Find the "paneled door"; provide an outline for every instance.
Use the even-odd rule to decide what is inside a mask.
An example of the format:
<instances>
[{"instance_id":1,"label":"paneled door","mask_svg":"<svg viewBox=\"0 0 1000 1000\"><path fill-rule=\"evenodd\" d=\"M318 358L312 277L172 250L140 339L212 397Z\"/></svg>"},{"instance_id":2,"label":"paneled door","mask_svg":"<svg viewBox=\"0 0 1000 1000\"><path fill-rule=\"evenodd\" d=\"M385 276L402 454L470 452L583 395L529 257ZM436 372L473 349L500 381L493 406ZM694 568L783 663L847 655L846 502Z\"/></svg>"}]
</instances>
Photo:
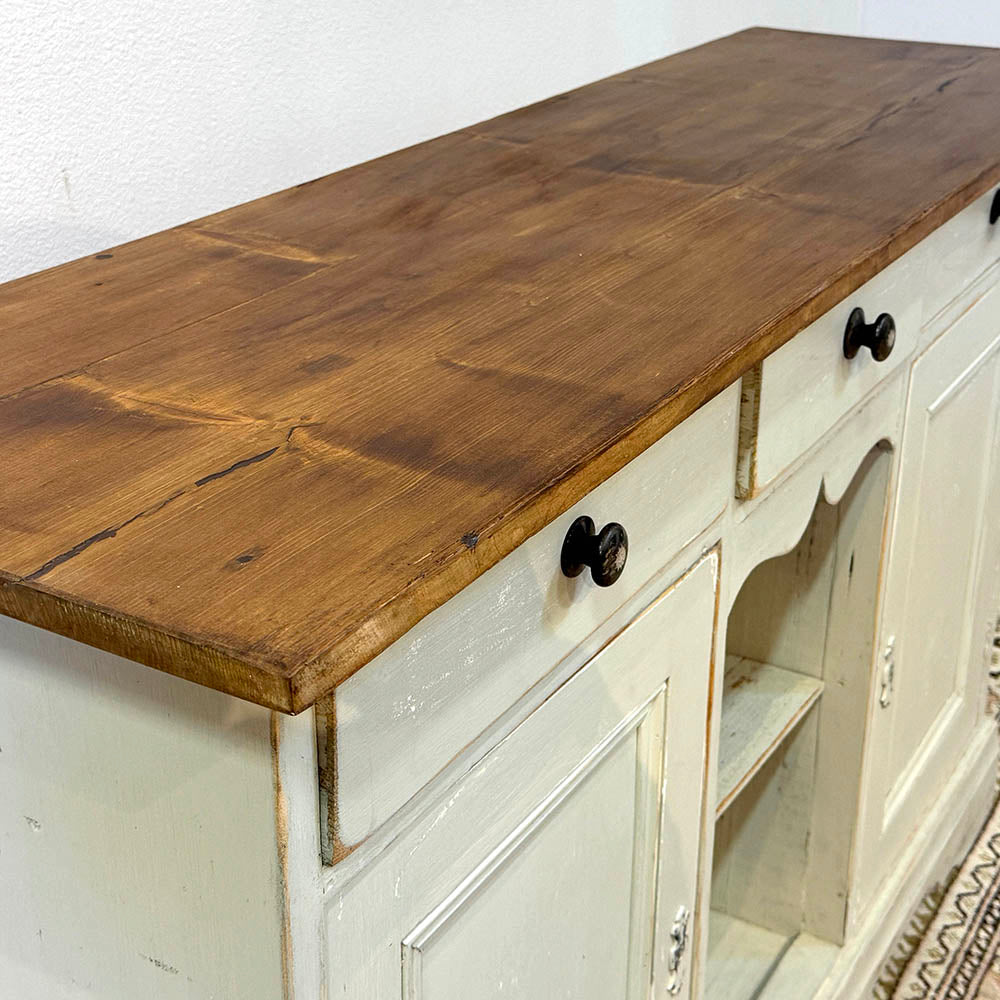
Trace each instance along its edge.
<instances>
[{"instance_id":1,"label":"paneled door","mask_svg":"<svg viewBox=\"0 0 1000 1000\"><path fill-rule=\"evenodd\" d=\"M969 745L977 726L988 725L984 704L987 673L987 631L997 612L997 536L998 404L1000 388L1000 291L993 290L977 302L913 364L902 448L873 697L870 743L870 769L857 877L858 901L869 899L925 816Z\"/></svg>"},{"instance_id":2,"label":"paneled door","mask_svg":"<svg viewBox=\"0 0 1000 1000\"><path fill-rule=\"evenodd\" d=\"M704 801L705 749L719 558L715 550L704 557L454 785L429 802L424 813L358 875L329 893L326 929L328 993L331 998L430 1000L557 1000L645 1000L649 995L689 997L691 941Z\"/></svg>"}]
</instances>

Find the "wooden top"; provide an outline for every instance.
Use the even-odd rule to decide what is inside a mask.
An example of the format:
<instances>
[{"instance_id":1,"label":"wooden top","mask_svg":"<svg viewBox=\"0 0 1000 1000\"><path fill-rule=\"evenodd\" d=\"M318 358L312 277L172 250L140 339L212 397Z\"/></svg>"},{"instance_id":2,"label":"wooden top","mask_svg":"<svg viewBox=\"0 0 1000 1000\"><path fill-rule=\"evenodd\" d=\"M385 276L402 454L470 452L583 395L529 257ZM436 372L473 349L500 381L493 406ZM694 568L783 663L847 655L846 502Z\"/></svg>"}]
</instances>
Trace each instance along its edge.
<instances>
[{"instance_id":1,"label":"wooden top","mask_svg":"<svg viewBox=\"0 0 1000 1000\"><path fill-rule=\"evenodd\" d=\"M1000 50L844 38L753 29L299 187L0 287L0 421L5 465L0 494L0 611L282 711L304 709L824 311L1000 180Z\"/></svg>"}]
</instances>

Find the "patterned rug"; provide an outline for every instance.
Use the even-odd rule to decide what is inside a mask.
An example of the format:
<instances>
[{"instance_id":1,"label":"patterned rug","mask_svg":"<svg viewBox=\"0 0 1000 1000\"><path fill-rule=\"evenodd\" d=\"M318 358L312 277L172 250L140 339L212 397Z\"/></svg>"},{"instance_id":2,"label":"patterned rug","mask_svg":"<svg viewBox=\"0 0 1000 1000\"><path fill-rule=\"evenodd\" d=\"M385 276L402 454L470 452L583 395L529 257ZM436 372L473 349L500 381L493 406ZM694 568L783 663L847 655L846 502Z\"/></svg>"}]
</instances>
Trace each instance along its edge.
<instances>
[{"instance_id":1,"label":"patterned rug","mask_svg":"<svg viewBox=\"0 0 1000 1000\"><path fill-rule=\"evenodd\" d=\"M996 809L953 881L916 951L903 970L894 994L894 1000L1000 1000L1000 857L1000 809Z\"/></svg>"}]
</instances>

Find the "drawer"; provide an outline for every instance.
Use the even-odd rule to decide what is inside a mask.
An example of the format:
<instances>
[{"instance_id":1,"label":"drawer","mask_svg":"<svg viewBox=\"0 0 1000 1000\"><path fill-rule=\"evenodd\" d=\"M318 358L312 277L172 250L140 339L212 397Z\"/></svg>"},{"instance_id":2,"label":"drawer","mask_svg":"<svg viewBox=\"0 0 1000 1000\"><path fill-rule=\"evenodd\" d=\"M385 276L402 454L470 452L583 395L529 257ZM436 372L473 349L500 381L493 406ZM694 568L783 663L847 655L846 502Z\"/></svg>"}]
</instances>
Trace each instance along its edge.
<instances>
[{"instance_id":1,"label":"drawer","mask_svg":"<svg viewBox=\"0 0 1000 1000\"><path fill-rule=\"evenodd\" d=\"M697 900L711 666L719 552L712 550L448 789L435 796L373 863L347 878L337 869L325 899L323 947L328 996L350 1000L405 998L571 997L575 1000L607 1000L611 997L691 997L695 904Z\"/></svg>"},{"instance_id":2,"label":"drawer","mask_svg":"<svg viewBox=\"0 0 1000 1000\"><path fill-rule=\"evenodd\" d=\"M558 665L560 677L593 652L588 636L619 628L647 604L661 572L724 511L732 492L738 412L738 386L731 386L421 622L318 705L322 796L327 837L323 848L328 861L337 860L366 838ZM560 552L568 527L581 515L592 516L598 527L616 520L628 530L628 560L621 578L610 587L596 587L588 572L570 580L560 571Z\"/></svg>"},{"instance_id":3,"label":"drawer","mask_svg":"<svg viewBox=\"0 0 1000 1000\"><path fill-rule=\"evenodd\" d=\"M994 224L989 221L991 206L995 195L992 191L977 200L930 235L916 249L926 260L924 287L924 322L928 321L963 292L974 281L1000 259L1000 221Z\"/></svg>"},{"instance_id":4,"label":"drawer","mask_svg":"<svg viewBox=\"0 0 1000 1000\"><path fill-rule=\"evenodd\" d=\"M923 280L926 258L923 243L894 262L746 374L742 381L740 428L736 492L742 500L756 496L841 419L909 359L917 344L923 316ZM844 356L844 335L849 316L859 306L870 324L884 311L893 317L896 329L894 349L884 361L876 361L869 350L862 347L851 360Z\"/></svg>"}]
</instances>

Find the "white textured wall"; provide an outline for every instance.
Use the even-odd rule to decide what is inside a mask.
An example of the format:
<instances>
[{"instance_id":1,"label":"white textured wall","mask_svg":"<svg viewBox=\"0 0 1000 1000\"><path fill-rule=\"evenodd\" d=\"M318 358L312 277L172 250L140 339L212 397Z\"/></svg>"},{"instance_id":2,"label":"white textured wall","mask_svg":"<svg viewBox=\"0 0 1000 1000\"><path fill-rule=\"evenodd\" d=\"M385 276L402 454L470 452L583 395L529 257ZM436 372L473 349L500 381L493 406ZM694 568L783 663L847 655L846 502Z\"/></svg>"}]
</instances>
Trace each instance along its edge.
<instances>
[{"instance_id":1,"label":"white textured wall","mask_svg":"<svg viewBox=\"0 0 1000 1000\"><path fill-rule=\"evenodd\" d=\"M858 0L862 4L859 33L879 37L898 38L1000 47L1000 7L995 0L867 0Z\"/></svg>"},{"instance_id":2,"label":"white textured wall","mask_svg":"<svg viewBox=\"0 0 1000 1000\"><path fill-rule=\"evenodd\" d=\"M1000 44L1000 19L991 0L748 0L143 0L0 0L0 281L167 227L422 140L752 24Z\"/></svg>"}]
</instances>

